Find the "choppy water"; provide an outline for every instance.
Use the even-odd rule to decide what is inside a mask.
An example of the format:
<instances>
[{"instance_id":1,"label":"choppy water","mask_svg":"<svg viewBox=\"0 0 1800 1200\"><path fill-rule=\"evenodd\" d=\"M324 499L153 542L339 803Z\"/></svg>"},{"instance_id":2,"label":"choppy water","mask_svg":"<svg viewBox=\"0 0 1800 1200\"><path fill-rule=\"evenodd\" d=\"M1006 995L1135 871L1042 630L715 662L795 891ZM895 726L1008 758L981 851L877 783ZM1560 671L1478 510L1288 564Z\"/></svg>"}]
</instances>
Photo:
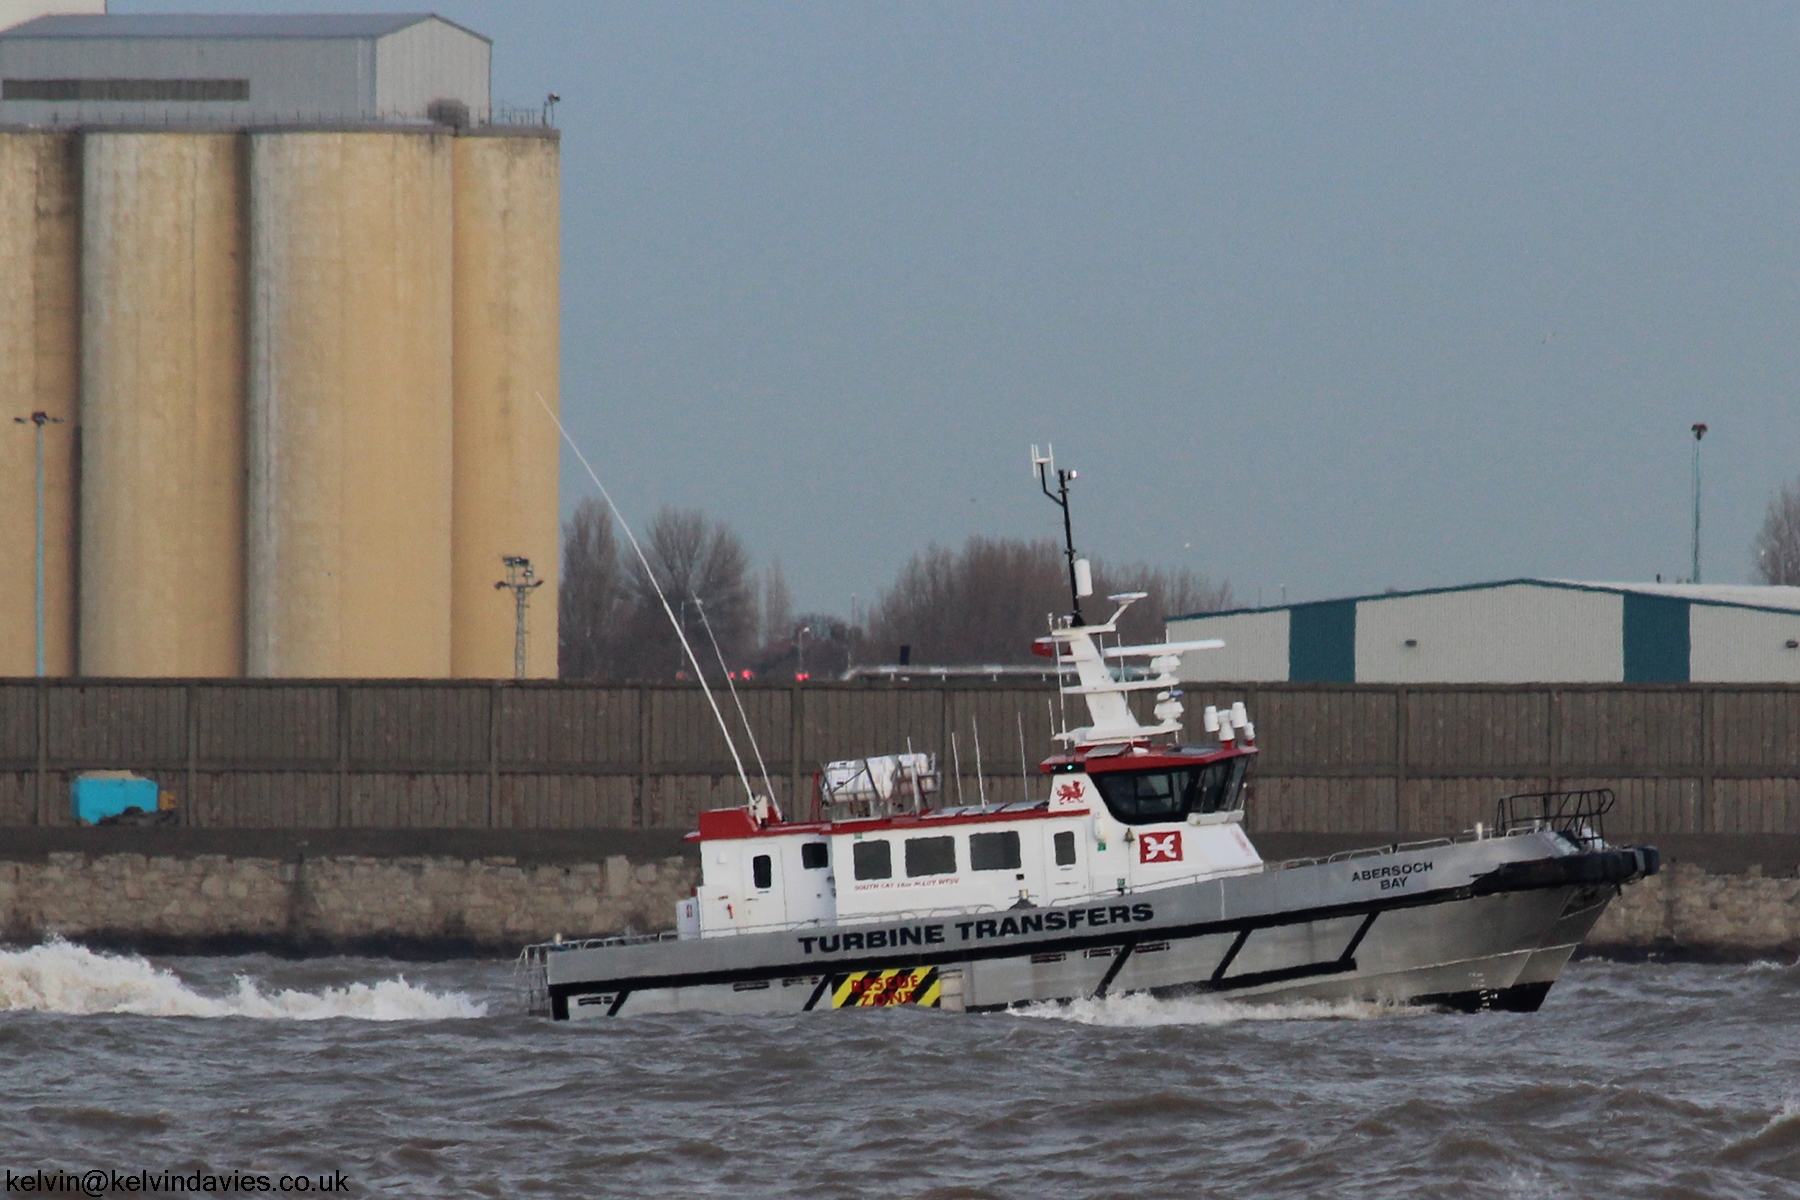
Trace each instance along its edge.
<instances>
[{"instance_id":1,"label":"choppy water","mask_svg":"<svg viewBox=\"0 0 1800 1200\"><path fill-rule=\"evenodd\" d=\"M345 1173L355 1194L536 1196L1233 1197L1786 1197L1800 1194L1800 967L1576 963L1538 1015L1451 1016L1350 1005L1248 1010L1213 1001L1115 1000L998 1016L879 1010L733 1021L705 1016L636 1018L587 1027L522 1017L509 963L418 964L346 958L288 962L259 957L146 961L56 945L0 954L0 1169Z\"/></svg>"}]
</instances>

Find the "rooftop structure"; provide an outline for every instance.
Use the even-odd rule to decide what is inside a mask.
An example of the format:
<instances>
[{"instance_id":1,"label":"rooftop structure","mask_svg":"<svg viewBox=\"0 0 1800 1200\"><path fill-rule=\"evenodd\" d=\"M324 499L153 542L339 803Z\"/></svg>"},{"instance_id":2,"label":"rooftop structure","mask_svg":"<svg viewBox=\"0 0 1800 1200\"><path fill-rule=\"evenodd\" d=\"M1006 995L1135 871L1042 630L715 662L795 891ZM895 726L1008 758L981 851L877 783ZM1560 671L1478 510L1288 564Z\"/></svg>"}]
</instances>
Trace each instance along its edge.
<instances>
[{"instance_id":1,"label":"rooftop structure","mask_svg":"<svg viewBox=\"0 0 1800 1200\"><path fill-rule=\"evenodd\" d=\"M172 15L47 15L0 31L0 125L250 124L441 121L449 125L485 120L490 112L490 39L432 14Z\"/></svg>"}]
</instances>

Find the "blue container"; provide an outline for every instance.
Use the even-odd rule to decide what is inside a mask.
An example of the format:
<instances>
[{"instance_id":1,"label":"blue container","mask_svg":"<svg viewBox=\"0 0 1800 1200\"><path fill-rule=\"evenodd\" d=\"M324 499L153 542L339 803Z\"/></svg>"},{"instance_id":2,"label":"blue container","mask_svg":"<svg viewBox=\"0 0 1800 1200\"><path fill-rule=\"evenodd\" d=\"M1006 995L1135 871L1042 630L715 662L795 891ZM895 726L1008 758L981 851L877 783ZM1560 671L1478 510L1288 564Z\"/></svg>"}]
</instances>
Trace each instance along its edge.
<instances>
[{"instance_id":1,"label":"blue container","mask_svg":"<svg viewBox=\"0 0 1800 1200\"><path fill-rule=\"evenodd\" d=\"M73 815L78 821L94 824L104 818L121 814L133 805L148 814L158 810L158 785L154 780L132 777L82 777L75 778L71 786Z\"/></svg>"}]
</instances>

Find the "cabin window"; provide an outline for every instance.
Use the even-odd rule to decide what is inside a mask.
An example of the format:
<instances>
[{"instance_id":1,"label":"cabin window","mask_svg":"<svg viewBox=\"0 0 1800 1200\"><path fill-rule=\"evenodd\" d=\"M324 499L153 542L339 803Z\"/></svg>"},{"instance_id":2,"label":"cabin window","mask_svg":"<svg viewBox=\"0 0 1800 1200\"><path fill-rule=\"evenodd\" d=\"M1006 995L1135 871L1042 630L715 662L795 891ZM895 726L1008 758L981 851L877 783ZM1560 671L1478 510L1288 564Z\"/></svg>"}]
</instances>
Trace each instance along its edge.
<instances>
[{"instance_id":1,"label":"cabin window","mask_svg":"<svg viewBox=\"0 0 1800 1200\"><path fill-rule=\"evenodd\" d=\"M754 887L758 890L768 890L772 888L772 858L768 855L757 855L752 858L752 870Z\"/></svg>"},{"instance_id":2,"label":"cabin window","mask_svg":"<svg viewBox=\"0 0 1800 1200\"><path fill-rule=\"evenodd\" d=\"M1191 813L1208 813L1233 810L1239 806L1239 797L1249 760L1240 756L1199 767L1098 773L1092 777L1113 817L1127 824L1144 824L1184 820Z\"/></svg>"},{"instance_id":3,"label":"cabin window","mask_svg":"<svg viewBox=\"0 0 1800 1200\"><path fill-rule=\"evenodd\" d=\"M892 875L891 845L887 840L857 842L853 846L853 873L857 880L889 879Z\"/></svg>"},{"instance_id":4,"label":"cabin window","mask_svg":"<svg viewBox=\"0 0 1800 1200\"><path fill-rule=\"evenodd\" d=\"M829 863L828 848L826 843L804 843L801 848L801 861L803 869L825 869Z\"/></svg>"},{"instance_id":5,"label":"cabin window","mask_svg":"<svg viewBox=\"0 0 1800 1200\"><path fill-rule=\"evenodd\" d=\"M1073 866L1076 862L1076 849L1075 836L1072 831L1057 832L1053 837L1054 859L1057 866Z\"/></svg>"},{"instance_id":6,"label":"cabin window","mask_svg":"<svg viewBox=\"0 0 1800 1200\"><path fill-rule=\"evenodd\" d=\"M907 839L905 843L905 864L908 877L949 874L956 873L955 837L940 837Z\"/></svg>"},{"instance_id":7,"label":"cabin window","mask_svg":"<svg viewBox=\"0 0 1800 1200\"><path fill-rule=\"evenodd\" d=\"M970 864L973 871L1017 870L1021 865L1019 835L1015 830L1002 832L978 833L970 835Z\"/></svg>"}]
</instances>

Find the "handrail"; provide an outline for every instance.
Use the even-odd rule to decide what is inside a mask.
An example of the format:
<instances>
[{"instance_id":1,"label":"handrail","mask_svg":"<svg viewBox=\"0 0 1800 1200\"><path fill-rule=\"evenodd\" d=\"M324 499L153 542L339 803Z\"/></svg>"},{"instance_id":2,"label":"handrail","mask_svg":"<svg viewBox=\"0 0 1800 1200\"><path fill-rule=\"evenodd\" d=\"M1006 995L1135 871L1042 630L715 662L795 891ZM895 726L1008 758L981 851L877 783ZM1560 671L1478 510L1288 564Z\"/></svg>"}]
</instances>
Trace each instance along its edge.
<instances>
[{"instance_id":1,"label":"handrail","mask_svg":"<svg viewBox=\"0 0 1800 1200\"><path fill-rule=\"evenodd\" d=\"M1616 795L1610 787L1584 790L1524 793L1501 797L1496 803L1495 830L1500 835L1510 835L1515 832L1547 829L1560 834L1580 848L1596 848L1604 843L1603 819L1616 803Z\"/></svg>"}]
</instances>

